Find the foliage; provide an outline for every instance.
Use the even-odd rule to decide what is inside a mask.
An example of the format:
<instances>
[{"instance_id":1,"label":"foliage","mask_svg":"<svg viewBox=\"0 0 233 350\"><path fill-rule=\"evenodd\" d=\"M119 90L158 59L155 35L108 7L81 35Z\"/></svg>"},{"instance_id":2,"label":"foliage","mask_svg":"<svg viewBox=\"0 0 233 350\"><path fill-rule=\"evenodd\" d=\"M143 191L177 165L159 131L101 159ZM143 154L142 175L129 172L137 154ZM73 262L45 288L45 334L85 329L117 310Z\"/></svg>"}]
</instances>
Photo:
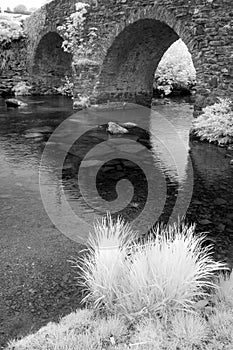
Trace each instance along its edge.
<instances>
[{"instance_id":1,"label":"foliage","mask_svg":"<svg viewBox=\"0 0 233 350\"><path fill-rule=\"evenodd\" d=\"M67 75L66 77L65 75L65 80L64 85L63 85L58 88L56 88L56 89L59 94L71 97L73 96L74 84Z\"/></svg>"},{"instance_id":2,"label":"foliage","mask_svg":"<svg viewBox=\"0 0 233 350\"><path fill-rule=\"evenodd\" d=\"M22 27L22 23L20 20L8 15L0 15L0 44L2 48L6 48L13 40L17 40L23 37L24 37L24 35Z\"/></svg>"},{"instance_id":3,"label":"foliage","mask_svg":"<svg viewBox=\"0 0 233 350\"><path fill-rule=\"evenodd\" d=\"M156 70L154 84L154 88L164 93L164 95L169 95L175 87L178 88L186 88L188 89L195 85L196 75L195 69L193 65L191 54L189 52L187 47L181 39L179 39L168 49L162 58Z\"/></svg>"},{"instance_id":4,"label":"foliage","mask_svg":"<svg viewBox=\"0 0 233 350\"><path fill-rule=\"evenodd\" d=\"M76 5L76 12L67 17L66 21L63 25L58 27L58 30L62 33L65 38L63 42L62 47L66 53L67 52L74 54L74 62L79 61L80 57L84 57L88 58L88 55L92 53L92 47L97 34L96 35L97 28L93 27L89 29L89 31L86 35L86 39L84 39L84 25L86 18L87 10L90 5L86 3L78 2Z\"/></svg>"},{"instance_id":5,"label":"foliage","mask_svg":"<svg viewBox=\"0 0 233 350\"><path fill-rule=\"evenodd\" d=\"M231 100L227 99L219 98L217 103L210 106L205 107L202 114L195 119L194 118L192 130L194 134L198 136L202 140L206 140L210 142L216 142L218 145L231 143L233 140L233 113L232 104Z\"/></svg>"},{"instance_id":6,"label":"foliage","mask_svg":"<svg viewBox=\"0 0 233 350\"><path fill-rule=\"evenodd\" d=\"M85 20L85 16L87 12L87 7L89 7L89 4L85 3L78 2L77 4L76 2L76 12L75 12L68 17L67 16L66 21L62 26L58 26L58 30L63 32L65 37L65 39L63 42L62 46L65 52L74 53L75 46L82 43L83 39L82 40L81 35L83 28Z\"/></svg>"},{"instance_id":7,"label":"foliage","mask_svg":"<svg viewBox=\"0 0 233 350\"><path fill-rule=\"evenodd\" d=\"M224 268L223 264L214 262L210 256L209 248L202 248L203 236L194 236L194 226L184 226L180 227L174 226L166 229L161 227L157 229L157 237L153 244L150 238L147 245L139 246L135 244L135 234L128 225L118 218L115 224L109 216L95 226L95 234L90 237L88 249L89 253L82 258L81 268L85 285L89 291L87 298L94 302L95 309L88 309L78 310L60 319L59 323L49 323L37 332L19 340L10 341L6 350L77 350L101 349L112 350L128 350L133 348L143 350L179 349L184 350L231 350L233 345L233 303L226 299L227 292L233 290L233 274L221 276L213 281L208 278L213 278L216 270ZM133 285L137 294L143 296L145 305L152 300L150 290L154 289L154 294L159 294L169 289L169 296L176 294L171 312L167 314L152 315L146 307L139 313L131 314L131 318L116 311L116 304L123 304L127 297L132 309L136 308L133 289L129 294L122 294L123 300L116 300L120 288L125 293L131 289L124 284L132 280L132 273L135 277ZM203 296L201 290L206 286L215 288L204 292L205 299L199 299L184 311L183 302L188 302L197 296ZM181 305L176 306L177 296L181 291L185 292L186 300L179 298ZM110 303L114 307L105 309L105 313L97 311L101 305L106 307ZM157 274L157 280L151 278L155 269ZM170 302L165 293L164 300L164 305ZM166 276L162 283L161 276ZM191 286L191 280L195 285Z\"/></svg>"},{"instance_id":8,"label":"foliage","mask_svg":"<svg viewBox=\"0 0 233 350\"><path fill-rule=\"evenodd\" d=\"M86 95L77 94L77 99L76 99L73 104L73 109L77 109L79 110L84 109L90 107L90 97Z\"/></svg>"},{"instance_id":9,"label":"foliage","mask_svg":"<svg viewBox=\"0 0 233 350\"><path fill-rule=\"evenodd\" d=\"M22 81L20 82L18 82L12 89L13 93L14 91L15 96L17 96L30 95L30 91L31 87L29 85L28 86L26 82Z\"/></svg>"},{"instance_id":10,"label":"foliage","mask_svg":"<svg viewBox=\"0 0 233 350\"><path fill-rule=\"evenodd\" d=\"M3 15L0 14L0 71L3 71L7 66L9 62L13 60L14 54L14 53L11 47L12 42L18 40L19 40L25 37L22 27L22 23L20 19L18 18L14 18L13 16L5 14Z\"/></svg>"}]
</instances>

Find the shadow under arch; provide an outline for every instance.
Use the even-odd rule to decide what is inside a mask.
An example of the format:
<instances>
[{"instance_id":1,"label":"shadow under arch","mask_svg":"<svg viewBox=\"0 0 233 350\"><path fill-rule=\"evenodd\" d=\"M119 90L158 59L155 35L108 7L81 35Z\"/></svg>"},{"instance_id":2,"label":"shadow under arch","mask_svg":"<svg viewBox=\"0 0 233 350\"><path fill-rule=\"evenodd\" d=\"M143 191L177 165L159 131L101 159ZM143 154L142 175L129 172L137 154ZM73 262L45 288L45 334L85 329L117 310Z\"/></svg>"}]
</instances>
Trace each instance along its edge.
<instances>
[{"instance_id":1,"label":"shadow under arch","mask_svg":"<svg viewBox=\"0 0 233 350\"><path fill-rule=\"evenodd\" d=\"M149 7L139 11L131 16L123 23L118 23L110 32L107 39L105 37L105 45L102 49L102 63L99 76L94 91L94 96L97 103L102 103L108 101L127 101L141 104L146 106L150 106L153 92L153 84L154 74L162 57L169 47L176 41L181 38L188 48L192 56L193 61L197 74L197 86L202 79L202 70L201 59L198 50L198 44L188 27L188 23L177 20L174 15L166 10L168 9L161 7Z\"/></svg>"},{"instance_id":2,"label":"shadow under arch","mask_svg":"<svg viewBox=\"0 0 233 350\"><path fill-rule=\"evenodd\" d=\"M56 32L51 31L43 35L36 48L33 61L32 72L32 81L35 89L37 90L36 93L41 93L46 92L50 90L54 93L59 86L64 85L65 77L72 78L72 56L70 53L64 52L63 47L62 49L63 38Z\"/></svg>"}]
</instances>

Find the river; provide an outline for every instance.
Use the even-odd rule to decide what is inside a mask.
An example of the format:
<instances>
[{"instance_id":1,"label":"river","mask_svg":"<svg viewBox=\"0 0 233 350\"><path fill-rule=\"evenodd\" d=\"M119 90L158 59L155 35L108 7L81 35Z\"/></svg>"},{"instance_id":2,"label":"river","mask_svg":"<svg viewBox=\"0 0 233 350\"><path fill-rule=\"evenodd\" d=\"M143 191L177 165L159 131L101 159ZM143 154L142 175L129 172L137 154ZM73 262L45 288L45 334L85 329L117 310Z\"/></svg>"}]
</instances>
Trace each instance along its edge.
<instances>
[{"instance_id":1,"label":"river","mask_svg":"<svg viewBox=\"0 0 233 350\"><path fill-rule=\"evenodd\" d=\"M7 109L4 100L0 98L0 203L1 231L0 237L1 253L1 270L3 274L0 293L0 335L2 344L11 337L22 335L37 328L49 320L56 320L58 316L66 313L79 306L81 291L75 284L75 277L68 261L72 256L77 257L85 242L94 220L111 209L116 215L120 214L142 234L146 233L150 226L157 221L171 222L179 216L186 215L186 222L196 222L198 232L207 232L210 242L214 244L215 257L228 262L232 267L233 259L233 166L229 163L233 156L232 151L196 141L189 142L189 133L193 116L193 105L185 101L168 101L164 104L157 101L153 107L153 113L138 111L132 107L116 113L111 110L93 110L89 112L73 112L72 101L66 97L42 97L24 97L27 107L20 109ZM110 121L119 122L123 127L126 122L132 123L125 126L129 133L120 137L106 133L106 124ZM59 126L52 138L49 136Z\"/></svg>"}]
</instances>

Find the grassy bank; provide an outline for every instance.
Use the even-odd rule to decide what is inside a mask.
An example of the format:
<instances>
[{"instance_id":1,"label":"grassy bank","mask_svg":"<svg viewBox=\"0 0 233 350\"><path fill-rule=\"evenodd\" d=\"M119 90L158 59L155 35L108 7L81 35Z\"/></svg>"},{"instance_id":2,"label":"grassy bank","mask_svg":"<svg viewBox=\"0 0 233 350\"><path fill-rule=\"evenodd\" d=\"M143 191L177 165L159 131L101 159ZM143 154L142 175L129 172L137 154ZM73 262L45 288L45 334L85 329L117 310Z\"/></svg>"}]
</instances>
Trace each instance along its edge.
<instances>
[{"instance_id":1,"label":"grassy bank","mask_svg":"<svg viewBox=\"0 0 233 350\"><path fill-rule=\"evenodd\" d=\"M214 349L232 349L233 343L233 277L226 274L228 269L225 264L213 260L211 246L205 246L205 235L195 235L195 226L176 225L168 227L157 227L154 239L150 238L142 244L135 244L135 234L128 225L119 219L114 223L109 216L95 226L95 235L90 238L87 249L80 259L72 262L75 270L82 272L78 274L78 283L82 285L84 292L83 301L85 308L62 318L58 324L50 323L37 332L22 339L10 342L7 350L49 350L126 349L149 349L153 350Z\"/></svg>"}]
</instances>

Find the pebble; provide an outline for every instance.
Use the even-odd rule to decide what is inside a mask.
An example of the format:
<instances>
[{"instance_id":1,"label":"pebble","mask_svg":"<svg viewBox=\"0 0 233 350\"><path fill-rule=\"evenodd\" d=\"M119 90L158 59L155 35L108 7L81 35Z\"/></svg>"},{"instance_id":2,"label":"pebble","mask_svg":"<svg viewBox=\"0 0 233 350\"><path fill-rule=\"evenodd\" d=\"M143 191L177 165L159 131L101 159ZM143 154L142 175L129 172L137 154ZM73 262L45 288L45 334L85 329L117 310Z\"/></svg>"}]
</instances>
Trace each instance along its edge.
<instances>
[{"instance_id":1,"label":"pebble","mask_svg":"<svg viewBox=\"0 0 233 350\"><path fill-rule=\"evenodd\" d=\"M216 205L221 205L219 206L227 204L227 201L225 199L221 198L218 198L214 200L213 204Z\"/></svg>"},{"instance_id":2,"label":"pebble","mask_svg":"<svg viewBox=\"0 0 233 350\"><path fill-rule=\"evenodd\" d=\"M121 126L130 128L131 127L137 127L137 124L136 124L132 122L124 122L126 123L122 123Z\"/></svg>"},{"instance_id":3,"label":"pebble","mask_svg":"<svg viewBox=\"0 0 233 350\"><path fill-rule=\"evenodd\" d=\"M131 205L130 206L134 208L138 208L139 207L139 203L133 202L129 204Z\"/></svg>"},{"instance_id":4,"label":"pebble","mask_svg":"<svg viewBox=\"0 0 233 350\"><path fill-rule=\"evenodd\" d=\"M43 135L42 133L35 132L33 133L29 133L25 135L25 138L34 138L41 137L42 139Z\"/></svg>"},{"instance_id":5,"label":"pebble","mask_svg":"<svg viewBox=\"0 0 233 350\"><path fill-rule=\"evenodd\" d=\"M26 134L39 133L51 133L53 132L53 128L48 126L43 126L41 127L37 127L26 130Z\"/></svg>"},{"instance_id":6,"label":"pebble","mask_svg":"<svg viewBox=\"0 0 233 350\"><path fill-rule=\"evenodd\" d=\"M194 205L202 205L203 203L201 201L197 200L193 200L191 203Z\"/></svg>"},{"instance_id":7,"label":"pebble","mask_svg":"<svg viewBox=\"0 0 233 350\"><path fill-rule=\"evenodd\" d=\"M23 184L19 182L16 182L15 185L19 187L23 187Z\"/></svg>"},{"instance_id":8,"label":"pebble","mask_svg":"<svg viewBox=\"0 0 233 350\"><path fill-rule=\"evenodd\" d=\"M224 224L220 223L217 227L219 231L224 231L226 226Z\"/></svg>"},{"instance_id":9,"label":"pebble","mask_svg":"<svg viewBox=\"0 0 233 350\"><path fill-rule=\"evenodd\" d=\"M4 209L2 210L8 210L12 209L12 206L7 206L2 208Z\"/></svg>"},{"instance_id":10,"label":"pebble","mask_svg":"<svg viewBox=\"0 0 233 350\"><path fill-rule=\"evenodd\" d=\"M213 223L211 221L207 219L204 219L198 222L202 225L208 225Z\"/></svg>"},{"instance_id":11,"label":"pebble","mask_svg":"<svg viewBox=\"0 0 233 350\"><path fill-rule=\"evenodd\" d=\"M0 199L7 199L13 197L11 195L7 194L3 195L0 195Z\"/></svg>"}]
</instances>

